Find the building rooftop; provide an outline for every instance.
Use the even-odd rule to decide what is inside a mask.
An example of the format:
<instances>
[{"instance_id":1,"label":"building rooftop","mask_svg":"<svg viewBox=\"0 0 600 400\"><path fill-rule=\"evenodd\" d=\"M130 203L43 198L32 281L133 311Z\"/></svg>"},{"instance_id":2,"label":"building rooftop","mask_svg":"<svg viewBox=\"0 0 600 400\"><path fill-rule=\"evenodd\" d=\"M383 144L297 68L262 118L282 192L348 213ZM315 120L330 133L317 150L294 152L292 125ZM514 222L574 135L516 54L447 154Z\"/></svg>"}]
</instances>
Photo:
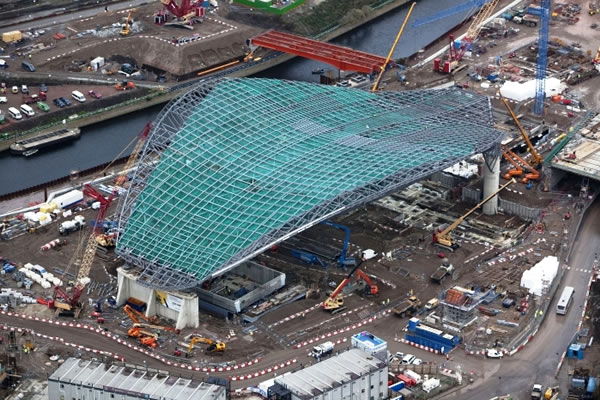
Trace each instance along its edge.
<instances>
[{"instance_id":1,"label":"building rooftop","mask_svg":"<svg viewBox=\"0 0 600 400\"><path fill-rule=\"evenodd\" d=\"M314 396L332 389L348 381L370 373L372 371L387 367L383 362L358 349L350 349L350 350L293 373L277 377L275 381L289 390L299 396Z\"/></svg>"},{"instance_id":2,"label":"building rooftop","mask_svg":"<svg viewBox=\"0 0 600 400\"><path fill-rule=\"evenodd\" d=\"M223 386L215 385L189 379L170 376L164 372L152 369L140 368L127 364L107 364L94 360L82 360L74 358L69 358L47 379L65 383L75 383L100 388L106 391L147 399L174 400L206 400L215 399L227 389Z\"/></svg>"},{"instance_id":3,"label":"building rooftop","mask_svg":"<svg viewBox=\"0 0 600 400\"><path fill-rule=\"evenodd\" d=\"M376 347L386 343L387 342L380 338L373 335L366 331L353 335L353 338L372 347Z\"/></svg>"},{"instance_id":4,"label":"building rooftop","mask_svg":"<svg viewBox=\"0 0 600 400\"><path fill-rule=\"evenodd\" d=\"M498 144L503 134L495 130L488 97L456 89L428 90L373 93L361 90L302 82L237 78L206 81L169 104L156 119L128 191L121 201L119 221L124 231L117 242L117 252L130 264L140 267L148 285L168 289L190 288L208 277L217 275L251 258L299 232L326 219L386 195ZM161 154L157 163L155 154Z\"/></svg>"}]
</instances>

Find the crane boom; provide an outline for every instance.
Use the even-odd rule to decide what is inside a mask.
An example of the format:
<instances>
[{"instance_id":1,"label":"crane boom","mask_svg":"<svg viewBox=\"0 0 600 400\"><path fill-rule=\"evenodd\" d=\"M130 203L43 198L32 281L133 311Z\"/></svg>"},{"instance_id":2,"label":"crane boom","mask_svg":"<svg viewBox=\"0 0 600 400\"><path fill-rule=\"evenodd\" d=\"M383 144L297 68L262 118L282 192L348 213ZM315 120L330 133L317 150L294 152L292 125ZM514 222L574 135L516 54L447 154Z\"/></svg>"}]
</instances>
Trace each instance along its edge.
<instances>
[{"instance_id":1,"label":"crane boom","mask_svg":"<svg viewBox=\"0 0 600 400\"><path fill-rule=\"evenodd\" d=\"M534 147L529 138L529 137L523 128L518 119L512 110L506 99L501 95L501 99L520 132L530 151L532 155L532 162L533 166L540 165L543 163L543 160L539 154Z\"/></svg>"},{"instance_id":2,"label":"crane boom","mask_svg":"<svg viewBox=\"0 0 600 400\"><path fill-rule=\"evenodd\" d=\"M461 42L460 47L457 52L457 57L456 61L460 61L465 53L478 36L480 32L483 27L485 20L487 20L493 11L496 7L500 0L493 0L488 3L484 4L477 14L475 16L466 33Z\"/></svg>"},{"instance_id":3,"label":"crane boom","mask_svg":"<svg viewBox=\"0 0 600 400\"><path fill-rule=\"evenodd\" d=\"M445 229L441 232L434 234L434 240L439 243L444 245L449 244L448 246L452 246L452 240L448 236L456 227L462 223L465 219L479 208L490 200L500 192L511 184L517 182L513 179L512 179L506 183L475 206L466 213L460 217Z\"/></svg>"}]
</instances>

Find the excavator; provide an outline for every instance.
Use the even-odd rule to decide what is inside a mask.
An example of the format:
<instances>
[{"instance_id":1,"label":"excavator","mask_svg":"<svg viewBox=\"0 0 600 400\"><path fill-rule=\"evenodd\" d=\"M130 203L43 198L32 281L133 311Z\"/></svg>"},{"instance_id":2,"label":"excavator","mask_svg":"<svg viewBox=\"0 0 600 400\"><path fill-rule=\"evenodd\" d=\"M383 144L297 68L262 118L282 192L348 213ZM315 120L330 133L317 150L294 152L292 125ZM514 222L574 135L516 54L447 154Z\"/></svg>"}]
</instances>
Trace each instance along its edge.
<instances>
[{"instance_id":1,"label":"excavator","mask_svg":"<svg viewBox=\"0 0 600 400\"><path fill-rule=\"evenodd\" d=\"M459 225L470 215L479 208L495 196L500 192L511 184L516 182L513 177L511 180L503 185L497 190L479 203L478 204L456 220L445 229L442 231L434 232L432 236L432 240L433 244L447 249L451 251L454 251L459 248L459 245L453 240L451 236L451 232Z\"/></svg>"},{"instance_id":2,"label":"excavator","mask_svg":"<svg viewBox=\"0 0 600 400\"><path fill-rule=\"evenodd\" d=\"M128 330L128 337L138 338L141 344L152 348L156 348L157 344L158 334L143 330L140 326L134 326Z\"/></svg>"},{"instance_id":3,"label":"excavator","mask_svg":"<svg viewBox=\"0 0 600 400\"><path fill-rule=\"evenodd\" d=\"M196 343L204 343L209 346L205 349L205 353L223 353L226 349L226 344L222 342L211 340L213 339L197 336L193 336L187 348L186 353L186 358L190 355ZM174 354L177 356L181 356L183 351L177 349Z\"/></svg>"},{"instance_id":4,"label":"excavator","mask_svg":"<svg viewBox=\"0 0 600 400\"><path fill-rule=\"evenodd\" d=\"M120 31L120 35L123 36L128 36L131 32L130 27L132 23L132 13L136 10L131 10L130 12L129 10L128 16Z\"/></svg>"},{"instance_id":5,"label":"excavator","mask_svg":"<svg viewBox=\"0 0 600 400\"><path fill-rule=\"evenodd\" d=\"M377 296L379 292L378 286L373 284L370 278L363 272L358 269L363 262L362 257L346 277L336 288L326 300L322 304L323 310L330 311L333 315L345 309L344 304L344 300L342 292L343 288L349 283L354 273L356 272L359 278L363 279L366 283L365 294L370 295Z\"/></svg>"}]
</instances>

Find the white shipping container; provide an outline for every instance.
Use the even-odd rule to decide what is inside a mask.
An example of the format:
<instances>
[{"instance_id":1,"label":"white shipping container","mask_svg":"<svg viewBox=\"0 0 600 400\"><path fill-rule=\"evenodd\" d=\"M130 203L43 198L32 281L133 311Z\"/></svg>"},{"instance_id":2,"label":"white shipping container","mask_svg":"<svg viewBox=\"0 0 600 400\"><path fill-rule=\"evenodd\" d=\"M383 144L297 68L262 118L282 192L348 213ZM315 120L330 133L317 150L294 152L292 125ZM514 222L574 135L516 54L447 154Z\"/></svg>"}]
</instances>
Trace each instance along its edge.
<instances>
[{"instance_id":1,"label":"white shipping container","mask_svg":"<svg viewBox=\"0 0 600 400\"><path fill-rule=\"evenodd\" d=\"M83 192L79 190L73 190L62 195L58 196L51 201L54 203L60 208L64 208L77 203L83 201Z\"/></svg>"},{"instance_id":2,"label":"white shipping container","mask_svg":"<svg viewBox=\"0 0 600 400\"><path fill-rule=\"evenodd\" d=\"M404 375L405 375L411 378L415 379L415 380L419 385L423 380L421 376L421 375L411 370L407 369L404 371Z\"/></svg>"}]
</instances>

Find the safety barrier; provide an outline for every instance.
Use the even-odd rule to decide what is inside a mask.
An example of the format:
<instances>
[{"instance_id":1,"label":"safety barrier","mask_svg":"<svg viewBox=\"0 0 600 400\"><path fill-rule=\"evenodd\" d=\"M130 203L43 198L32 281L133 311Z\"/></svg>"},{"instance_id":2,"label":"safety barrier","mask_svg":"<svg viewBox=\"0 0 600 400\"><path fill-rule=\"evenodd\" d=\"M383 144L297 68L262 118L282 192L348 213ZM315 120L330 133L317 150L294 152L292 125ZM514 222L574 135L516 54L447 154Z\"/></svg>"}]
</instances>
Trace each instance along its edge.
<instances>
[{"instance_id":1,"label":"safety barrier","mask_svg":"<svg viewBox=\"0 0 600 400\"><path fill-rule=\"evenodd\" d=\"M28 314L22 314L4 311L0 311L0 314L8 316L46 323L53 325L89 330L113 340L120 344L153 358L167 365L192 371L203 372L224 372L233 371L259 363L262 359L258 358L238 364L221 367L203 367L195 366L185 363L174 362L163 357L144 348L128 342L127 341L117 337L111 333L90 325L79 323L75 323L36 317Z\"/></svg>"},{"instance_id":2,"label":"safety barrier","mask_svg":"<svg viewBox=\"0 0 600 400\"><path fill-rule=\"evenodd\" d=\"M441 354L440 351L429 347L414 343L403 338L395 338L394 340L398 342L400 342L404 344L407 344L416 348L436 354Z\"/></svg>"},{"instance_id":3,"label":"safety barrier","mask_svg":"<svg viewBox=\"0 0 600 400\"><path fill-rule=\"evenodd\" d=\"M382 318L388 315L392 310L386 310L379 316L374 316L367 319L359 322L355 324L349 325L343 328L329 332L325 334L315 337L303 342L299 343L293 347L297 349L331 337L340 334L348 332L371 323L377 319Z\"/></svg>"},{"instance_id":4,"label":"safety barrier","mask_svg":"<svg viewBox=\"0 0 600 400\"><path fill-rule=\"evenodd\" d=\"M67 342L62 338L38 333L33 330L22 328L14 327L2 324L0 324L1 330L15 331L20 333L24 332L28 332L33 335L45 339L59 342L63 345L79 349L84 351L89 352L96 354L100 354L106 356L116 359L120 361L124 361L124 357L120 356L117 354L110 352L99 350L92 348Z\"/></svg>"},{"instance_id":5,"label":"safety barrier","mask_svg":"<svg viewBox=\"0 0 600 400\"><path fill-rule=\"evenodd\" d=\"M248 374L230 377L230 381L237 381L246 380L258 377L278 370L289 366L297 362L297 359L291 359L263 370Z\"/></svg>"}]
</instances>

